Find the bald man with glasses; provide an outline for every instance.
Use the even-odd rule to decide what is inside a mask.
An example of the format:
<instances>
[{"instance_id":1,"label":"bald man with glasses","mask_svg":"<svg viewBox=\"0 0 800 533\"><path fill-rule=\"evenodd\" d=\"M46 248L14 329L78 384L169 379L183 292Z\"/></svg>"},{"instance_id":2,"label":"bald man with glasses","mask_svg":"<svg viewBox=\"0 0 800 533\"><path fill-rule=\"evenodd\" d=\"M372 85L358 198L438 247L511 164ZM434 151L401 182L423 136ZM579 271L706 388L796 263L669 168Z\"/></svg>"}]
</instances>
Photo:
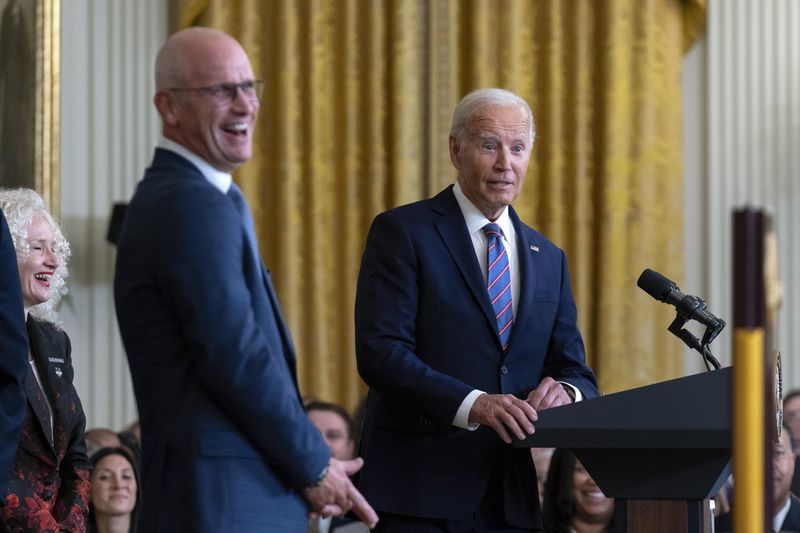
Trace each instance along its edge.
<instances>
[{"instance_id":1,"label":"bald man with glasses","mask_svg":"<svg viewBox=\"0 0 800 533\"><path fill-rule=\"evenodd\" d=\"M360 468L363 461L333 459L323 438L306 414L296 385L294 349L268 274L260 258L252 218L242 194L231 178L231 171L251 157L253 133L263 82L255 79L247 54L231 36L209 28L192 28L173 35L162 48L156 60L156 91L154 102L162 120L163 141L128 207L119 240L115 284L115 298L119 323L132 374L141 419L143 483L142 532L236 532L305 531L309 516L341 514L351 509L370 527L378 520L374 512L348 478Z\"/></svg>"}]
</instances>

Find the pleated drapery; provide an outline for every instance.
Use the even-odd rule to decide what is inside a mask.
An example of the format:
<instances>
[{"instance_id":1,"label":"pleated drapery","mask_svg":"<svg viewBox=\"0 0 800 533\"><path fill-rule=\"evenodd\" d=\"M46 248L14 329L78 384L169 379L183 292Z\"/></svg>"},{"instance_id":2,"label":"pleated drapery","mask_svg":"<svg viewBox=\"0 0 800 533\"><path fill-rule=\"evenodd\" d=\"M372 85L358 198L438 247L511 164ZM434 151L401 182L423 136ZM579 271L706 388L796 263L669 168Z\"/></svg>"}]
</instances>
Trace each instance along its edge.
<instances>
[{"instance_id":1,"label":"pleated drapery","mask_svg":"<svg viewBox=\"0 0 800 533\"><path fill-rule=\"evenodd\" d=\"M703 0L186 0L176 3L180 26L201 25L219 28L237 37L249 54L257 76L267 81L256 132L254 158L239 169L235 176L251 205L262 253L272 273L298 353L301 390L306 395L354 407L366 391L355 369L353 309L358 268L369 224L377 212L433 195L455 179L448 152L448 135L453 108L463 95L478 87L500 86L518 93L530 102L536 122L537 137L525 186L514 205L523 219L566 250L588 356L605 393L682 375L683 346L665 330L674 314L635 287L638 274L648 266L680 282L683 272L683 198L680 77L683 53L703 26L705 6Z\"/></svg>"}]
</instances>

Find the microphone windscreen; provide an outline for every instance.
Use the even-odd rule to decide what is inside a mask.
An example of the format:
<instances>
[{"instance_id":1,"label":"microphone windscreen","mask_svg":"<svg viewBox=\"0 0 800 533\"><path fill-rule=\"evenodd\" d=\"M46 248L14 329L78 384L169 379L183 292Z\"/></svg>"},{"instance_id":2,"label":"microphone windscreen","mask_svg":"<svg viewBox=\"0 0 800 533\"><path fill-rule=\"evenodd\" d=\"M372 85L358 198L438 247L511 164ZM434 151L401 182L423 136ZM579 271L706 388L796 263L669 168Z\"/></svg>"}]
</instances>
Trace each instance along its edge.
<instances>
[{"instance_id":1,"label":"microphone windscreen","mask_svg":"<svg viewBox=\"0 0 800 533\"><path fill-rule=\"evenodd\" d=\"M676 289L675 283L659 273L650 269L645 269L641 274L637 281L637 285L643 290L659 301L664 301L671 291Z\"/></svg>"}]
</instances>

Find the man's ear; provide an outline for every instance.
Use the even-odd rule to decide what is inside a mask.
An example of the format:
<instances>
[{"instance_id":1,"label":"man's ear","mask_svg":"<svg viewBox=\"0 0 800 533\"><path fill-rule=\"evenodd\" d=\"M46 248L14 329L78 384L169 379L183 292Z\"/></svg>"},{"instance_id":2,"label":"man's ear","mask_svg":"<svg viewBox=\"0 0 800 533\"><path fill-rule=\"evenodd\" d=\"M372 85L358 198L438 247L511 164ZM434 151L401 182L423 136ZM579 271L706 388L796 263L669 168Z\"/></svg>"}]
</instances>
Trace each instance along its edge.
<instances>
[{"instance_id":1,"label":"man's ear","mask_svg":"<svg viewBox=\"0 0 800 533\"><path fill-rule=\"evenodd\" d=\"M169 91L163 90L157 92L154 97L154 104L160 115L164 124L170 126L175 126L178 121L178 106L179 104L174 94Z\"/></svg>"},{"instance_id":2,"label":"man's ear","mask_svg":"<svg viewBox=\"0 0 800 533\"><path fill-rule=\"evenodd\" d=\"M461 166L460 157L461 149L460 142L455 136L451 135L449 138L449 148L451 161L457 170L461 170Z\"/></svg>"}]
</instances>

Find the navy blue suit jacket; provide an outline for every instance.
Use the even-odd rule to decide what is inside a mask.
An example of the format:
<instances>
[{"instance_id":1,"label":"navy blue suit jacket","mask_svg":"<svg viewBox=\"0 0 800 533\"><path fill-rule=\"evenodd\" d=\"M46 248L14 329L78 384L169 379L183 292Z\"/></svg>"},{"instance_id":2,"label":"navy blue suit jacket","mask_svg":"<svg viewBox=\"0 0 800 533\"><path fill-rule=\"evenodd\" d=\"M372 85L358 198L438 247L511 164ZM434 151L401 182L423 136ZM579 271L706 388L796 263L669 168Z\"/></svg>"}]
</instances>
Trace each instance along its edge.
<instances>
[{"instance_id":1,"label":"navy blue suit jacket","mask_svg":"<svg viewBox=\"0 0 800 533\"><path fill-rule=\"evenodd\" d=\"M16 452L22 426L26 412L25 386L28 372L28 343L16 252L5 217L0 209L0 344L3 348L0 352L0 505L4 502L7 484Z\"/></svg>"},{"instance_id":2,"label":"navy blue suit jacket","mask_svg":"<svg viewBox=\"0 0 800 533\"><path fill-rule=\"evenodd\" d=\"M504 354L498 336L494 314L467 227L450 186L433 198L396 208L377 216L371 227L361 265L356 298L356 346L359 372L370 387L367 403L362 448L365 464L360 477L360 489L377 510L396 514L453 520L467 519L477 510L487 486L492 468L502 468L506 520L522 527L539 527L539 517L536 476L529 451L510 448L487 426L470 433L451 425L458 407L473 388L490 393L510 393L524 399L546 375L575 385L587 397L598 395L594 376L585 363L584 345L576 324L576 313L564 253L541 235L522 223L512 208L509 213L517 235L521 290L509 348Z\"/></svg>"},{"instance_id":3,"label":"navy blue suit jacket","mask_svg":"<svg viewBox=\"0 0 800 533\"><path fill-rule=\"evenodd\" d=\"M792 493L790 493L790 505L789 510L781 526L780 532L793 533L800 533L800 499ZM715 520L715 530L719 533L730 533L733 529L733 515L732 511L719 516Z\"/></svg>"},{"instance_id":4,"label":"navy blue suit jacket","mask_svg":"<svg viewBox=\"0 0 800 533\"><path fill-rule=\"evenodd\" d=\"M116 310L134 384L142 427L143 507L141 530L154 532L281 531L305 530L307 506L298 490L314 484L331 455L317 428L310 423L303 408L296 383L294 351L269 276L257 253L248 243L246 229L232 199L211 185L193 164L173 152L158 149L127 210L118 245L115 285Z\"/></svg>"},{"instance_id":5,"label":"navy blue suit jacket","mask_svg":"<svg viewBox=\"0 0 800 533\"><path fill-rule=\"evenodd\" d=\"M793 494L790 494L791 504L788 512L781 527L781 531L785 531L800 532L800 499Z\"/></svg>"}]
</instances>

